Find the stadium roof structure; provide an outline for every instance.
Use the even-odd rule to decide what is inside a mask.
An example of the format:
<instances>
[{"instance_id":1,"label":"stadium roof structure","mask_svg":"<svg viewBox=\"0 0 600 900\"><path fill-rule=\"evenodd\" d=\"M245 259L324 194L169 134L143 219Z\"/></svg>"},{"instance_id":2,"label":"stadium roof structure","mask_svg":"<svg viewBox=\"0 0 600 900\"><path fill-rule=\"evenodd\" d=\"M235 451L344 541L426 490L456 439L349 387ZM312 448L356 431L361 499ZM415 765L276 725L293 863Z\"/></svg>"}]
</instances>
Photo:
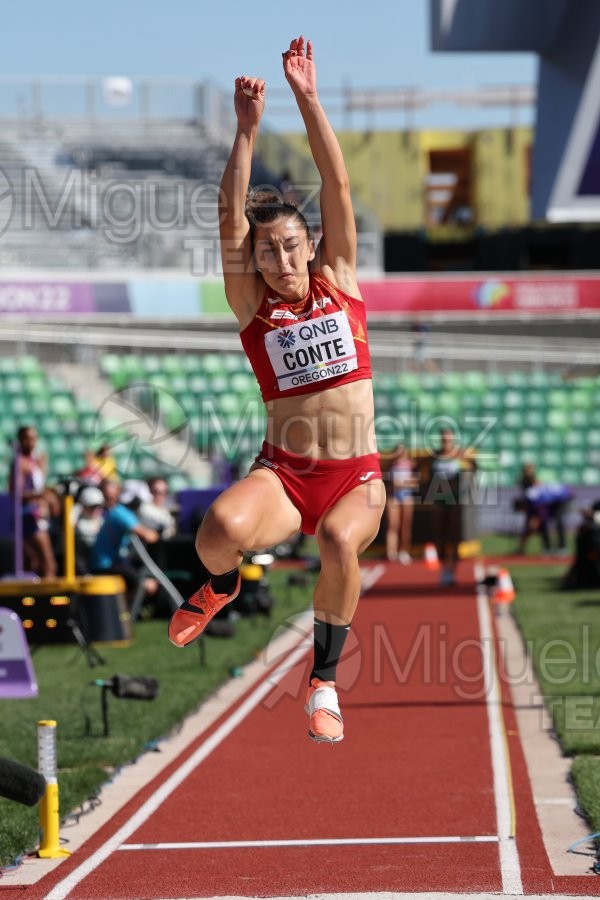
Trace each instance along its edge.
<instances>
[{"instance_id":1,"label":"stadium roof structure","mask_svg":"<svg viewBox=\"0 0 600 900\"><path fill-rule=\"evenodd\" d=\"M540 56L536 133L532 170L532 216L552 221L591 222L600 220L600 4L595 0L526 0L502 0L430 0L432 48L437 51L533 52Z\"/></svg>"}]
</instances>

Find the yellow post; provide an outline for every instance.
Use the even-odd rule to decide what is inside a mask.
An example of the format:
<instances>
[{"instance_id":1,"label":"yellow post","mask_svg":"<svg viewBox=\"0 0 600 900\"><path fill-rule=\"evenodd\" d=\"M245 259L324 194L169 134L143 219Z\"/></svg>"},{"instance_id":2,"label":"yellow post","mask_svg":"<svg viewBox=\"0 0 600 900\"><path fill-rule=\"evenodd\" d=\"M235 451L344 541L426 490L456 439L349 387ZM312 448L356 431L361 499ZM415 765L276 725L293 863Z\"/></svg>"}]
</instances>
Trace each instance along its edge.
<instances>
[{"instance_id":1,"label":"yellow post","mask_svg":"<svg viewBox=\"0 0 600 900\"><path fill-rule=\"evenodd\" d=\"M42 832L38 854L39 858L56 858L69 856L70 852L60 846L59 827L59 795L57 779L56 752L56 720L42 720L37 722L38 730L38 768L46 781L46 789L40 804L40 827Z\"/></svg>"},{"instance_id":2,"label":"yellow post","mask_svg":"<svg viewBox=\"0 0 600 900\"><path fill-rule=\"evenodd\" d=\"M72 496L67 494L64 499L64 559L65 579L68 585L72 585L75 581L75 532L73 520L73 514L74 500Z\"/></svg>"}]
</instances>

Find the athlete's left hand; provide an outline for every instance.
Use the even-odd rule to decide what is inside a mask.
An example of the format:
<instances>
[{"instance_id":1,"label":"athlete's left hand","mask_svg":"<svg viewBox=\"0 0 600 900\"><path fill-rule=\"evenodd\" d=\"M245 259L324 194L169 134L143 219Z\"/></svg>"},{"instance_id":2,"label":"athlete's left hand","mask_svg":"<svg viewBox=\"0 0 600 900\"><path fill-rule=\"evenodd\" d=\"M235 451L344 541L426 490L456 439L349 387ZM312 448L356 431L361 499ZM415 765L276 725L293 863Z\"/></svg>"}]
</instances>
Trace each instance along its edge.
<instances>
[{"instance_id":1,"label":"athlete's left hand","mask_svg":"<svg viewBox=\"0 0 600 900\"><path fill-rule=\"evenodd\" d=\"M302 97L316 96L317 89L316 84L316 70L313 58L312 45L311 41L305 41L303 35L291 41L289 49L282 54L284 71L287 80L297 98Z\"/></svg>"}]
</instances>

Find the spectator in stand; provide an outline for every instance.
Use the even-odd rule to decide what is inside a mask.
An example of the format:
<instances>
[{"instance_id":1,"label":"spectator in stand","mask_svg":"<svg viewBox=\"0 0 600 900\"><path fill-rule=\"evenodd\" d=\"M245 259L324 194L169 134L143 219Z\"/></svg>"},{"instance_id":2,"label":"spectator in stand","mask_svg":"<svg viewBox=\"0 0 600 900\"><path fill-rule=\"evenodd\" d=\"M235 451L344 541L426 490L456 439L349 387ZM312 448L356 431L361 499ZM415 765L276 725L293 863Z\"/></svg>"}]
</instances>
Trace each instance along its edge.
<instances>
[{"instance_id":1,"label":"spectator in stand","mask_svg":"<svg viewBox=\"0 0 600 900\"><path fill-rule=\"evenodd\" d=\"M405 565L411 564L412 560L410 553L412 534L412 526L414 506L414 489L418 486L412 462L404 445L400 445L396 450L389 470L387 487L386 508L387 525L386 534L386 552L388 561L398 561Z\"/></svg>"},{"instance_id":2,"label":"spectator in stand","mask_svg":"<svg viewBox=\"0 0 600 900\"><path fill-rule=\"evenodd\" d=\"M148 480L147 484L150 495L150 499L140 504L137 514L142 524L159 532L161 539L166 540L176 535L176 520L169 508L169 489L166 480L160 477L155 477Z\"/></svg>"},{"instance_id":3,"label":"spectator in stand","mask_svg":"<svg viewBox=\"0 0 600 900\"><path fill-rule=\"evenodd\" d=\"M73 510L73 516L75 536L76 573L81 574L87 574L90 570L90 557L91 551L104 520L104 496L100 488L93 485L85 485L77 493Z\"/></svg>"},{"instance_id":4,"label":"spectator in stand","mask_svg":"<svg viewBox=\"0 0 600 900\"><path fill-rule=\"evenodd\" d=\"M47 461L46 455L36 452L38 437L37 428L25 424L18 429L16 453L11 465L9 480L9 489L13 498L18 491L21 499L22 527L24 562L27 569L44 578L56 577L57 565L50 535L50 523L53 515L57 515L60 511L56 506L56 496L46 489Z\"/></svg>"},{"instance_id":5,"label":"spectator in stand","mask_svg":"<svg viewBox=\"0 0 600 900\"><path fill-rule=\"evenodd\" d=\"M431 456L430 465L430 482L426 496L433 502L433 518L434 538L439 559L442 565L440 579L442 585L453 585L459 556L459 545L462 526L461 489L461 477L464 472L475 470L475 461L469 450L457 446L455 432L450 428L445 427L440 430L440 443Z\"/></svg>"},{"instance_id":6,"label":"spectator in stand","mask_svg":"<svg viewBox=\"0 0 600 900\"><path fill-rule=\"evenodd\" d=\"M115 459L110 453L110 445L102 445L95 452L91 450L87 451L85 455L85 464L83 468L77 472L77 476L84 481L94 484L99 485L106 480L118 482L119 478Z\"/></svg>"},{"instance_id":7,"label":"spectator in stand","mask_svg":"<svg viewBox=\"0 0 600 900\"><path fill-rule=\"evenodd\" d=\"M104 520L90 552L90 571L94 574L121 574L126 583L130 602L135 595L142 577L138 567L128 551L131 535L136 533L144 542L151 543L158 541L160 536L157 530L142 525L137 515L121 501L122 488L118 482L106 480L101 483L106 509ZM153 594L159 588L155 579L147 578L143 584L147 594Z\"/></svg>"},{"instance_id":8,"label":"spectator in stand","mask_svg":"<svg viewBox=\"0 0 600 900\"><path fill-rule=\"evenodd\" d=\"M515 508L524 512L525 516L523 529L520 538L517 552L524 555L530 536L538 533L542 541L544 553L550 555L553 551L549 525L554 525L558 545L555 552L562 556L567 553L565 524L564 519L568 506L573 496L572 490L566 485L559 483L542 484L538 478L533 464L527 463L523 465L520 483L522 494L515 503Z\"/></svg>"}]
</instances>

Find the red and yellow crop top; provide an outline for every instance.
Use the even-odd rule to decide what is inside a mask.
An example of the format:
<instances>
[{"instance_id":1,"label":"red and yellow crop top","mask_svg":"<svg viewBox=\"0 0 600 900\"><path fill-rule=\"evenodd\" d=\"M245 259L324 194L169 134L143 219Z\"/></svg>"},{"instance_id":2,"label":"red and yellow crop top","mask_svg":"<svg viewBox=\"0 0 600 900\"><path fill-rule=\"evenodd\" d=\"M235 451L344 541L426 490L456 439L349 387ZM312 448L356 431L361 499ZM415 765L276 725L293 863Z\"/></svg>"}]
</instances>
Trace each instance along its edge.
<instances>
[{"instance_id":1,"label":"red and yellow crop top","mask_svg":"<svg viewBox=\"0 0 600 900\"><path fill-rule=\"evenodd\" d=\"M279 297L267 287L261 304L253 320L240 333L241 341L259 384L264 402L274 399L310 393L347 383L372 377L366 326L366 312L363 302L346 294L318 273L310 273L308 294L301 302L291 303Z\"/></svg>"}]
</instances>

